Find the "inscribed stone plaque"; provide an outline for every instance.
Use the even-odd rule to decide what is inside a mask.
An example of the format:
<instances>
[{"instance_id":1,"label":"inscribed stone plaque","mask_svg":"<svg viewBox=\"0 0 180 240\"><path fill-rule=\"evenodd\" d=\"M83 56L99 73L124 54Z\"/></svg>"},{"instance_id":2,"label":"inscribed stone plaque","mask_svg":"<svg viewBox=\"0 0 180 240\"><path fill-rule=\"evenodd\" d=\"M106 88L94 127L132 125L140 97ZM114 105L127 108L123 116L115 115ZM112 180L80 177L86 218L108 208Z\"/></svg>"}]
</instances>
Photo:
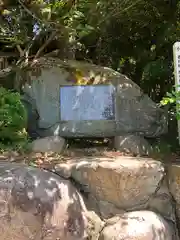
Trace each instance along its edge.
<instances>
[{"instance_id":1,"label":"inscribed stone plaque","mask_svg":"<svg viewBox=\"0 0 180 240\"><path fill-rule=\"evenodd\" d=\"M86 85L88 86L64 86L60 88L60 113L62 121L70 121L75 120L73 121L94 120L115 120L114 105L114 94L115 90L114 86L110 85L90 85L92 86Z\"/></svg>"}]
</instances>

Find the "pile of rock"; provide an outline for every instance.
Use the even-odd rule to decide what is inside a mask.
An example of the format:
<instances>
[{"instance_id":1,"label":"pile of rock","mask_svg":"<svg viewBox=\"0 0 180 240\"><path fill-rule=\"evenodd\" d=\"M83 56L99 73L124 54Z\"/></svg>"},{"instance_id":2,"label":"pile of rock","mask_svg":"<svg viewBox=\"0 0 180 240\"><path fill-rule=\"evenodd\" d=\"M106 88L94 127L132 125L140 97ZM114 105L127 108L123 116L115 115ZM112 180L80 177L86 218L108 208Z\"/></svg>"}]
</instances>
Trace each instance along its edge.
<instances>
[{"instance_id":1,"label":"pile of rock","mask_svg":"<svg viewBox=\"0 0 180 240\"><path fill-rule=\"evenodd\" d=\"M0 235L2 240L8 239L21 240L31 239L36 240L42 239L45 240L81 240L85 239L98 240L130 240L134 239L143 240L179 240L178 228L180 213L180 167L177 165L165 166L160 162L148 158L118 157L113 159L107 158L97 158L87 157L83 159L74 159L68 162L57 165L54 170L56 174L52 172L35 168L20 164L0 162Z\"/></svg>"}]
</instances>

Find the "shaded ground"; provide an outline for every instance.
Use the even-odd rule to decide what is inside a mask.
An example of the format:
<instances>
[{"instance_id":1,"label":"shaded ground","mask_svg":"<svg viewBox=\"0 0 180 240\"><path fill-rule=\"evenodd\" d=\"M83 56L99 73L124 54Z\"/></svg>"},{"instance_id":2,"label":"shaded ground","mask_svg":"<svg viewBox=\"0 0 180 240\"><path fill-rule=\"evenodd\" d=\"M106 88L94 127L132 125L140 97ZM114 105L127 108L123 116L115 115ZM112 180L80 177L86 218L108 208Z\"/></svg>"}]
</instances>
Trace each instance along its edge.
<instances>
[{"instance_id":1,"label":"shaded ground","mask_svg":"<svg viewBox=\"0 0 180 240\"><path fill-rule=\"evenodd\" d=\"M8 151L0 153L0 161L6 161L24 163L42 168L49 169L53 169L56 164L68 162L74 158L79 159L83 157L89 156L96 157L104 157L113 158L119 156L134 156L134 155L116 151L112 147L112 142L106 139L104 140L98 139L96 140L71 140L68 142L68 146L61 155L53 153L19 153L15 151ZM164 152L160 151L156 151L149 157L162 161L166 163L170 163L180 161L180 153Z\"/></svg>"},{"instance_id":2,"label":"shaded ground","mask_svg":"<svg viewBox=\"0 0 180 240\"><path fill-rule=\"evenodd\" d=\"M67 147L61 155L54 153L19 153L15 151L10 151L2 152L0 155L0 160L3 161L5 160L15 162L21 162L40 167L45 168L53 168L53 166L59 163L66 162L70 160L73 160L73 158L80 158L88 156L102 157L106 157L113 158L113 157L125 155L125 153L120 152L116 152L111 146L111 142L107 140L98 139L96 140L80 140L76 139L78 140L69 140ZM131 156L129 155L131 154L126 154L127 155Z\"/></svg>"}]
</instances>

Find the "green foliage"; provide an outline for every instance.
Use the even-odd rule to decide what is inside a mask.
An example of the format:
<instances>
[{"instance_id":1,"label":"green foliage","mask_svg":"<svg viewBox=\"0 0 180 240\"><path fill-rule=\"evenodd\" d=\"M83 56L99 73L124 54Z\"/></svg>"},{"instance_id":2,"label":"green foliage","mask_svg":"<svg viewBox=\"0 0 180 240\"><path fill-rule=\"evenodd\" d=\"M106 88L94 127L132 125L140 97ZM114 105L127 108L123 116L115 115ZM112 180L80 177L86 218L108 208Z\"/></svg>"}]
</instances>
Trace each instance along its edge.
<instances>
[{"instance_id":1,"label":"green foliage","mask_svg":"<svg viewBox=\"0 0 180 240\"><path fill-rule=\"evenodd\" d=\"M20 96L19 93L12 92L1 87L0 90L0 142L5 145L12 146L18 145L22 142L27 141L27 134L25 130L27 119L26 111L20 100Z\"/></svg>"},{"instance_id":2,"label":"green foliage","mask_svg":"<svg viewBox=\"0 0 180 240\"><path fill-rule=\"evenodd\" d=\"M163 99L161 101L161 105L163 105L163 106L168 104L173 106L173 110L176 114L177 119L180 120L180 91L178 90L179 86L175 86L172 91L167 93L165 97L163 97Z\"/></svg>"},{"instance_id":3,"label":"green foliage","mask_svg":"<svg viewBox=\"0 0 180 240\"><path fill-rule=\"evenodd\" d=\"M88 35L95 27L89 25L86 20L87 16L85 14L84 10L89 4L85 4L86 1L81 0L76 2L72 0L66 1L56 1L52 0L48 1L40 0L29 1L29 3L20 0L15 2L11 1L6 5L5 3L2 13L0 28L0 41L5 43L7 47L8 46L15 46L19 45L23 47L27 53L31 48L34 42L38 40L39 42L39 36L42 38L47 39L48 35L53 32L56 32L56 39L60 41L66 36L66 42L71 42L73 38L74 44L75 44L83 37ZM91 3L90 6L94 6L96 0L94 4Z\"/></svg>"},{"instance_id":4,"label":"green foliage","mask_svg":"<svg viewBox=\"0 0 180 240\"><path fill-rule=\"evenodd\" d=\"M53 37L53 43L49 42L45 49L43 49L42 54L58 49L60 52L59 56L63 58L64 49L74 52L73 56L79 60L88 60L94 63L114 68L129 76L133 80L154 100L158 103L162 98L166 92L170 91L174 83L172 57L172 44L180 39L180 1L175 1L159 0L155 1L151 0L124 0L120 1L116 0L111 0L107 1L103 0L80 0L76 1L72 0L63 1L47 0L32 0L28 1L16 0L10 0L8 1L2 1L0 29L0 41L5 51L9 48L16 52L23 54L27 58L36 54L47 41L52 33L56 33ZM69 57L68 53L65 57ZM22 51L19 50L21 46Z\"/></svg>"},{"instance_id":5,"label":"green foliage","mask_svg":"<svg viewBox=\"0 0 180 240\"><path fill-rule=\"evenodd\" d=\"M171 87L173 82L172 75L172 68L170 65L172 64L166 59L160 58L153 61L148 62L145 66L142 72L141 86L145 92L147 92L152 99L159 102L166 91L168 91Z\"/></svg>"}]
</instances>

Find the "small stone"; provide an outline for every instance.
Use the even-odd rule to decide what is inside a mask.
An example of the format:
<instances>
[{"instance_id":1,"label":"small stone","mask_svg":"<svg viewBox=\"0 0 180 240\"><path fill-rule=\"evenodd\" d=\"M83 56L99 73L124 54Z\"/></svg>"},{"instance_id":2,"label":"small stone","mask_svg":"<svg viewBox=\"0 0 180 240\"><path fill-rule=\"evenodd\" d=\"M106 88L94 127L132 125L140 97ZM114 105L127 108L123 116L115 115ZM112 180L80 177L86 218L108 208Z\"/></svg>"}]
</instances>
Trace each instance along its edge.
<instances>
[{"instance_id":1,"label":"small stone","mask_svg":"<svg viewBox=\"0 0 180 240\"><path fill-rule=\"evenodd\" d=\"M152 151L152 148L148 142L143 137L130 134L126 135L116 136L114 142L115 140L115 144L114 146L116 149L117 150L122 152L129 153L140 156L149 156Z\"/></svg>"},{"instance_id":2,"label":"small stone","mask_svg":"<svg viewBox=\"0 0 180 240\"><path fill-rule=\"evenodd\" d=\"M58 136L49 136L51 137L47 137L34 140L31 144L31 148L33 152L38 152L45 153L52 152L60 154L64 150L65 146L65 139L62 138Z\"/></svg>"}]
</instances>

